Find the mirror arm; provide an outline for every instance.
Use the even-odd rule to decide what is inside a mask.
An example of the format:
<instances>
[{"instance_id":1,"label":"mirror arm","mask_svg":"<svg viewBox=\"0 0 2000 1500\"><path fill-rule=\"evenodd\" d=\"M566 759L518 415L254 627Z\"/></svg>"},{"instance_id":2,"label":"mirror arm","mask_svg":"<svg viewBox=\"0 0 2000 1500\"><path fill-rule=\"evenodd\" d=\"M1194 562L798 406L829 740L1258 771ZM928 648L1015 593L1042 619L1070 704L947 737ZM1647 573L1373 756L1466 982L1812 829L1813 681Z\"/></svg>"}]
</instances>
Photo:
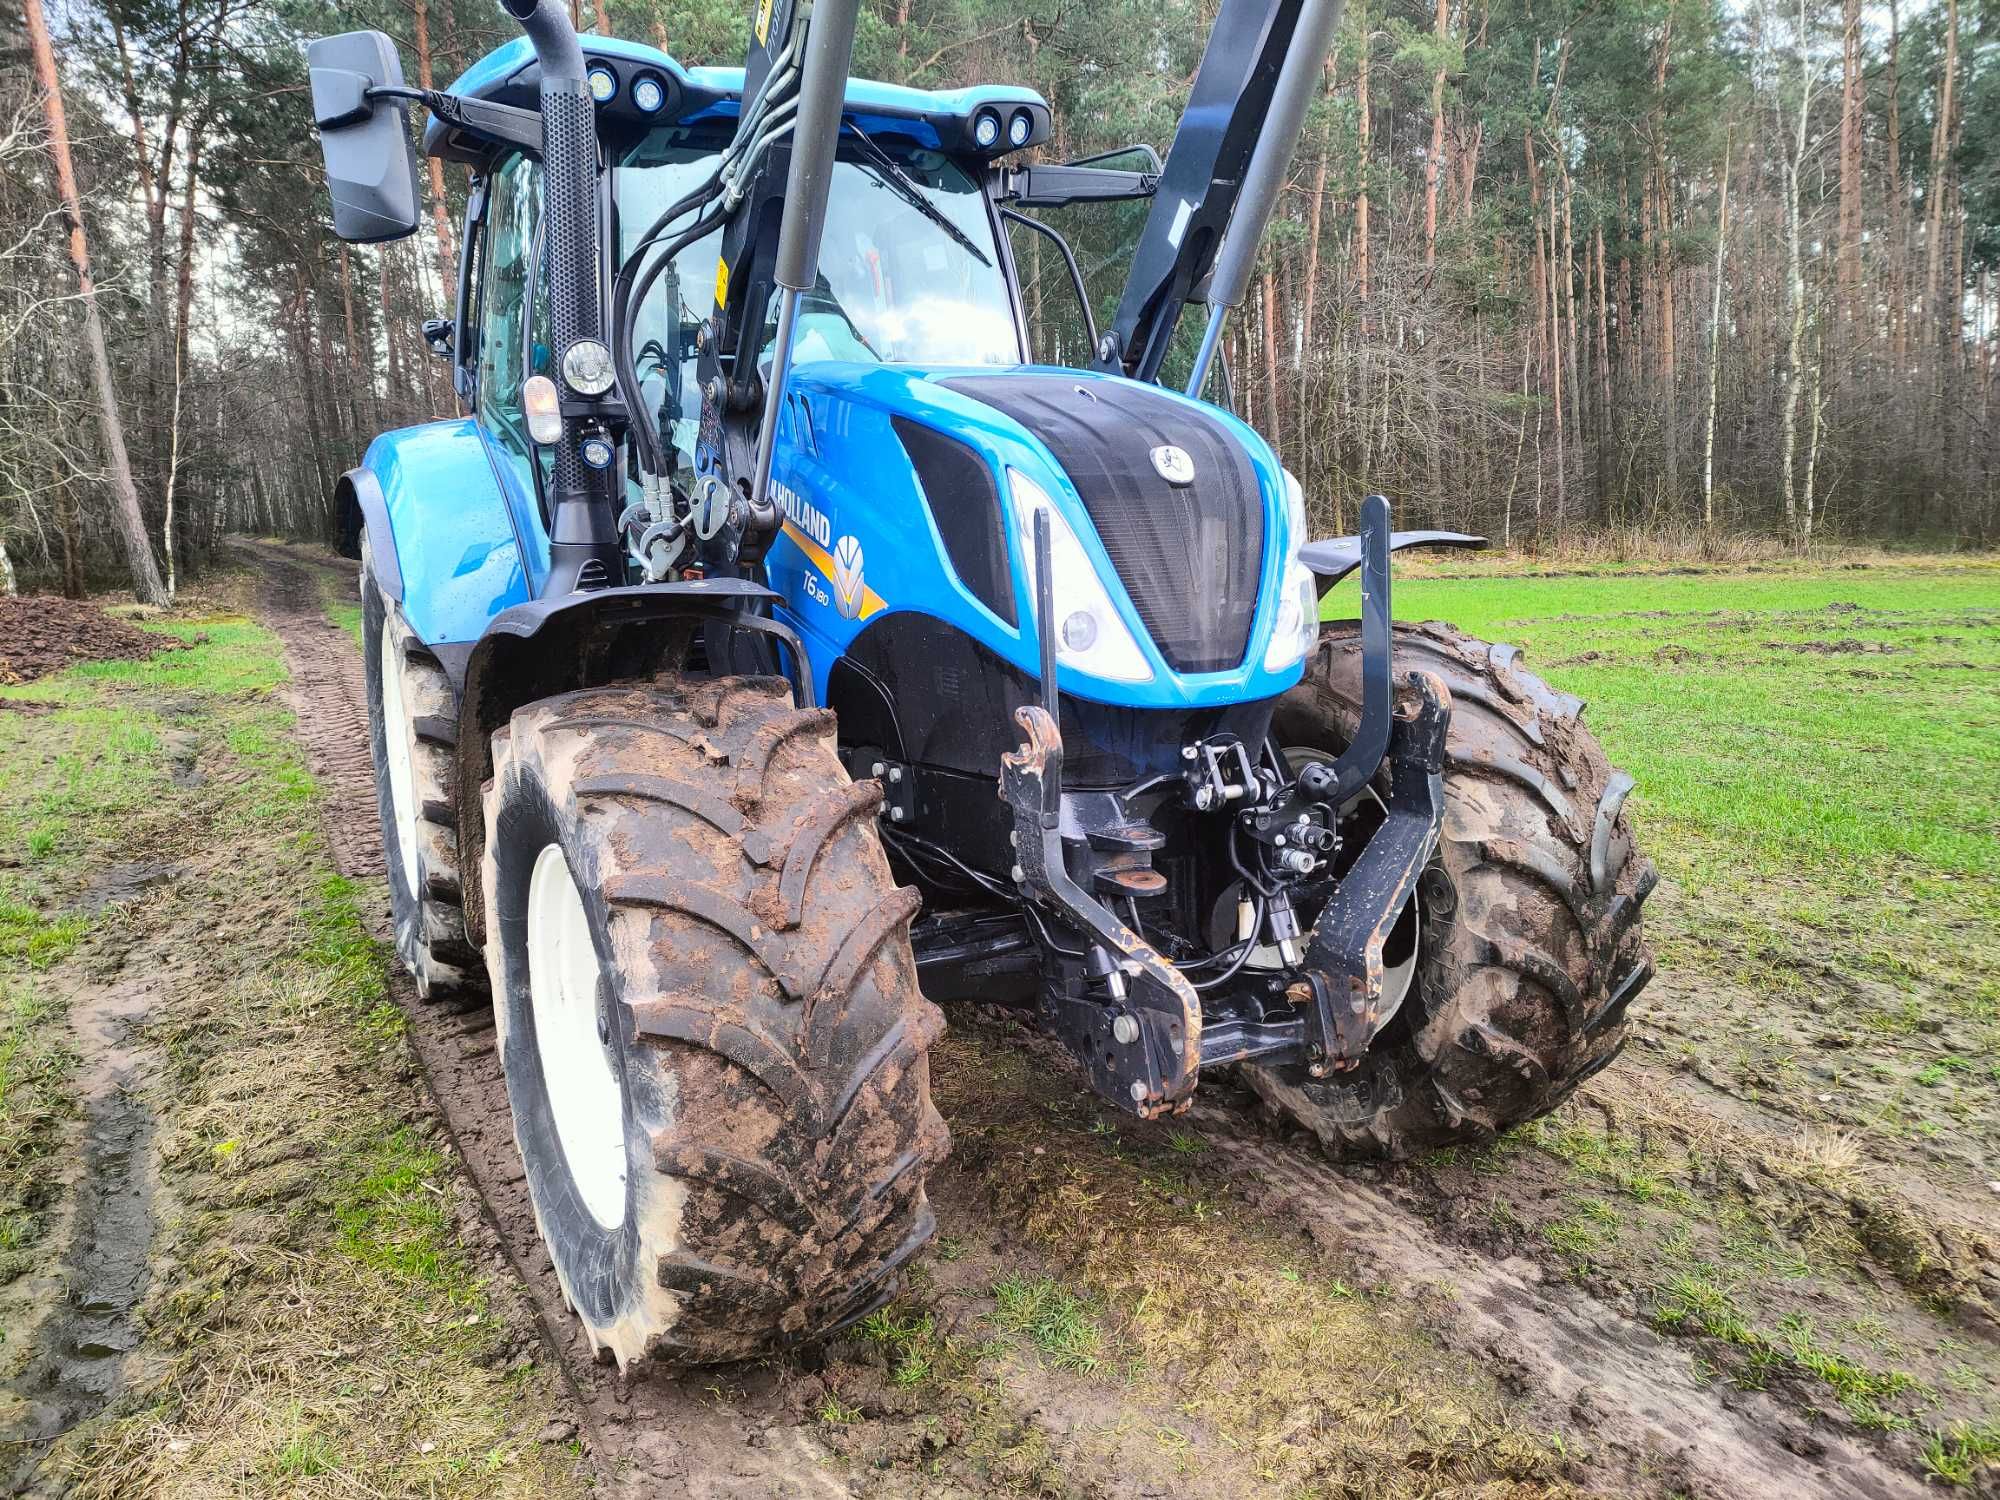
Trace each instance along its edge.
<instances>
[{"instance_id":1,"label":"mirror arm","mask_svg":"<svg viewBox=\"0 0 2000 1500\"><path fill-rule=\"evenodd\" d=\"M434 117L455 128L471 132L495 143L516 146L539 154L542 144L542 119L540 111L469 98L437 90L376 86L367 91L369 98L385 97L406 99L422 104Z\"/></svg>"},{"instance_id":2,"label":"mirror arm","mask_svg":"<svg viewBox=\"0 0 2000 1500\"><path fill-rule=\"evenodd\" d=\"M1001 202L1023 208L1058 208L1081 202L1139 201L1152 197L1158 185L1157 174L1073 165L1038 165L1003 172L999 197Z\"/></svg>"},{"instance_id":3,"label":"mirror arm","mask_svg":"<svg viewBox=\"0 0 2000 1500\"><path fill-rule=\"evenodd\" d=\"M1057 230L1012 208L1000 208L1000 216L1006 221L1019 224L1052 240L1058 248L1078 297L1088 337L1088 347L1094 350L1098 341L1098 331L1079 264L1068 242Z\"/></svg>"}]
</instances>

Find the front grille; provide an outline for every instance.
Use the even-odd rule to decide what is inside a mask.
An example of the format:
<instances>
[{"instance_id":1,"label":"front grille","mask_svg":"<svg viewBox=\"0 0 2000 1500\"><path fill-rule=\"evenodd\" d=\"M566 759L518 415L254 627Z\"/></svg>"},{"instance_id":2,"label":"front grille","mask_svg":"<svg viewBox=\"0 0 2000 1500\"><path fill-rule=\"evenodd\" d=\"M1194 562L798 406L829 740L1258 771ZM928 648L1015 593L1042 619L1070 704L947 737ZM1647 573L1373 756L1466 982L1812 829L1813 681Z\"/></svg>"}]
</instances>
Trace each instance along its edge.
<instances>
[{"instance_id":1,"label":"front grille","mask_svg":"<svg viewBox=\"0 0 2000 1500\"><path fill-rule=\"evenodd\" d=\"M1008 563L995 476L991 466L968 446L901 416L894 416L891 422L912 464L953 569L969 591L1010 626L1017 624L1012 576Z\"/></svg>"},{"instance_id":2,"label":"front grille","mask_svg":"<svg viewBox=\"0 0 2000 1500\"><path fill-rule=\"evenodd\" d=\"M942 383L1012 417L1045 443L1073 483L1142 621L1166 660L1177 672L1200 673L1234 669L1245 658L1263 561L1263 507L1256 471L1241 442L1213 416L1147 386L1036 373L955 378ZM1195 478L1184 487L1171 484L1154 468L1153 450L1176 445L1192 458Z\"/></svg>"}]
</instances>

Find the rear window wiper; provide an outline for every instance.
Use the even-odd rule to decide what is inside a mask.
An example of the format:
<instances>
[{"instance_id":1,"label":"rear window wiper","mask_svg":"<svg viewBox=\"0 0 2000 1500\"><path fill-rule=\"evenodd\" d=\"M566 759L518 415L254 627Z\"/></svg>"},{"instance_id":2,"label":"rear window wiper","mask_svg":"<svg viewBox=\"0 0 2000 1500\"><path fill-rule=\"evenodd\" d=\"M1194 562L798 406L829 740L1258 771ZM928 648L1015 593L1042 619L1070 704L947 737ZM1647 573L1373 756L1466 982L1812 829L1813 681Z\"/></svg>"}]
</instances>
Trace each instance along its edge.
<instances>
[{"instance_id":1,"label":"rear window wiper","mask_svg":"<svg viewBox=\"0 0 2000 1500\"><path fill-rule=\"evenodd\" d=\"M861 147L869 165L875 169L879 179L913 208L947 233L983 265L991 267L992 262L973 240L932 202L922 188L873 140L849 121L848 127Z\"/></svg>"}]
</instances>

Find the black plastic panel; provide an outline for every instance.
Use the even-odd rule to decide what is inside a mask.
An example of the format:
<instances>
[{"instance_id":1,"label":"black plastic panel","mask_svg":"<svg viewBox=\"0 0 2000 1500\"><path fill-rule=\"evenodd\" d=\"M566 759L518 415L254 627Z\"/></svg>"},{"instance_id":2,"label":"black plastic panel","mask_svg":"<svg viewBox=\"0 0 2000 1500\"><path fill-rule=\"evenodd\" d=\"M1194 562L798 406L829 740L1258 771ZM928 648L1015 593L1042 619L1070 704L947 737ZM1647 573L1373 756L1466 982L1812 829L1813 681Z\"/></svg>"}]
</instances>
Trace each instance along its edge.
<instances>
[{"instance_id":1,"label":"black plastic panel","mask_svg":"<svg viewBox=\"0 0 2000 1500\"><path fill-rule=\"evenodd\" d=\"M922 425L897 415L891 422L912 463L954 571L968 590L1008 625L1017 624L1015 597L1005 542L996 477L988 463L969 446Z\"/></svg>"},{"instance_id":2,"label":"black plastic panel","mask_svg":"<svg viewBox=\"0 0 2000 1500\"><path fill-rule=\"evenodd\" d=\"M1116 381L1081 381L1059 375L1017 373L950 379L942 384L1011 416L1046 444L1076 488L1146 628L1170 665L1185 673L1235 669L1245 658L1263 561L1263 513L1257 475L1245 448L1221 422L1152 388ZM1184 486L1171 483L1155 467L1153 452L1167 446L1181 448L1192 462L1194 479Z\"/></svg>"}]
</instances>

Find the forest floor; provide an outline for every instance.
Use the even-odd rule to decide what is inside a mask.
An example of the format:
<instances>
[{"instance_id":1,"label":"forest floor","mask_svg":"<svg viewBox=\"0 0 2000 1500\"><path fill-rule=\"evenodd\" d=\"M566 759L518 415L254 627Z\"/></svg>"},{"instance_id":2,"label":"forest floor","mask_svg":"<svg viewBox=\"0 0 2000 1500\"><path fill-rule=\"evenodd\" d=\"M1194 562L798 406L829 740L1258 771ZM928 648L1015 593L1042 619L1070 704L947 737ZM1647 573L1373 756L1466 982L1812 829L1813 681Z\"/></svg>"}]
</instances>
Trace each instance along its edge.
<instances>
[{"instance_id":1,"label":"forest floor","mask_svg":"<svg viewBox=\"0 0 2000 1500\"><path fill-rule=\"evenodd\" d=\"M1947 559L1727 570L1502 571L1453 559L1402 568L1398 611L1521 644L1556 685L1583 694L1613 758L1638 775L1640 832L1666 877L1647 914L1662 974L1635 1006L1635 1043L1556 1115L1492 1144L1394 1168L1333 1168L1218 1078L1188 1119L1149 1127L1099 1108L1054 1053L1001 1018L956 1013L932 1069L955 1149L932 1183L940 1230L900 1300L830 1347L751 1366L625 1379L584 1357L528 1218L486 1016L424 1007L388 965L350 565L306 549L245 544L199 596L145 627L181 647L141 662L89 663L0 693L0 1436L10 1487L45 1493L822 1496L1883 1496L2000 1491L2000 566Z\"/></svg>"}]
</instances>

